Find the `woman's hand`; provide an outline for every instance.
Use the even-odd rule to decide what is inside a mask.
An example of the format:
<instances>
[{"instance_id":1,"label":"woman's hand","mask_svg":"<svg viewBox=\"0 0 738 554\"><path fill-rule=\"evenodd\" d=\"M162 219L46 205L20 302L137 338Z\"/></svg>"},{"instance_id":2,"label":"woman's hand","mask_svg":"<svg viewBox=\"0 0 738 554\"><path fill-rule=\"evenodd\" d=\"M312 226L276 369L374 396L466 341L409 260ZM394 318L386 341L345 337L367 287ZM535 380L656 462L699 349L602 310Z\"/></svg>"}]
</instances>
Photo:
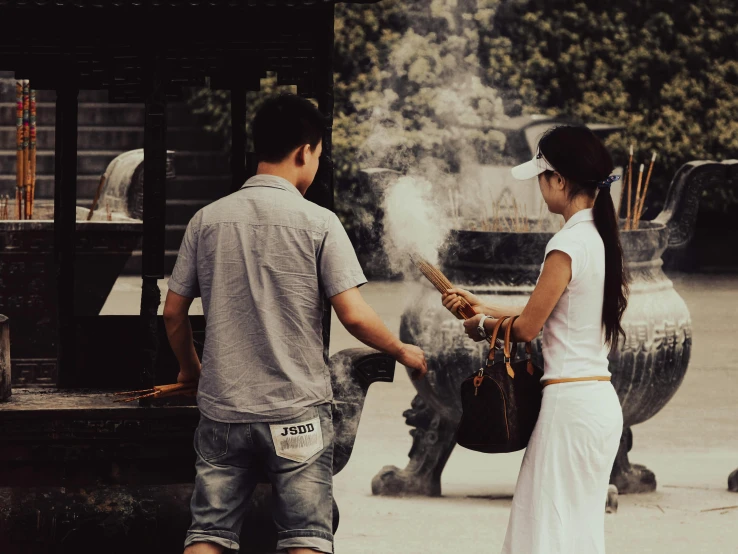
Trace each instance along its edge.
<instances>
[{"instance_id":1,"label":"woman's hand","mask_svg":"<svg viewBox=\"0 0 738 554\"><path fill-rule=\"evenodd\" d=\"M463 324L467 336L476 342L480 342L487 339L484 336L480 335L478 328L480 321L482 317L482 314L478 314L472 318L465 320Z\"/></svg>"},{"instance_id":2,"label":"woman's hand","mask_svg":"<svg viewBox=\"0 0 738 554\"><path fill-rule=\"evenodd\" d=\"M476 314L480 314L484 313L484 304L473 294L465 290L456 288L452 288L442 295L442 302L444 306L448 310L459 319L464 319L462 315L458 311L464 300L470 305Z\"/></svg>"}]
</instances>

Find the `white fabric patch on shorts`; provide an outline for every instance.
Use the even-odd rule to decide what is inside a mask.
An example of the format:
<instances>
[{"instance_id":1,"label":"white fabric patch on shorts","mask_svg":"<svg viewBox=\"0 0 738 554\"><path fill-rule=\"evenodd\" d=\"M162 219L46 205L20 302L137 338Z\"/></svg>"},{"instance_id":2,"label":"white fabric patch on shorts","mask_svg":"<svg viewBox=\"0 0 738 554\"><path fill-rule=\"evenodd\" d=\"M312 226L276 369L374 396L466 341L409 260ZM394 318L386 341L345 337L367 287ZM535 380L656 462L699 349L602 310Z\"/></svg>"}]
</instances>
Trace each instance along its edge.
<instances>
[{"instance_id":1,"label":"white fabric patch on shorts","mask_svg":"<svg viewBox=\"0 0 738 554\"><path fill-rule=\"evenodd\" d=\"M297 462L305 462L323 449L323 437L319 417L300 423L275 424L269 426L271 431L276 454L281 457Z\"/></svg>"}]
</instances>

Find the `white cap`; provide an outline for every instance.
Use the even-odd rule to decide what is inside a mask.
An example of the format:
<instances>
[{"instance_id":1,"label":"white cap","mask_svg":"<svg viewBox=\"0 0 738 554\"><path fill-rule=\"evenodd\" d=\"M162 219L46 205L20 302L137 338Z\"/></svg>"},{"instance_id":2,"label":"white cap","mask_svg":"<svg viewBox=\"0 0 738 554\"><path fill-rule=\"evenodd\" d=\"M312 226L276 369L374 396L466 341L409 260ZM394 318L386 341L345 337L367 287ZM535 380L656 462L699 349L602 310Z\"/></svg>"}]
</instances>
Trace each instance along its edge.
<instances>
[{"instance_id":1,"label":"white cap","mask_svg":"<svg viewBox=\"0 0 738 554\"><path fill-rule=\"evenodd\" d=\"M514 178L518 180L528 180L537 176L546 171L556 171L548 162L538 148L535 156L529 161L517 166L513 167L511 171Z\"/></svg>"}]
</instances>

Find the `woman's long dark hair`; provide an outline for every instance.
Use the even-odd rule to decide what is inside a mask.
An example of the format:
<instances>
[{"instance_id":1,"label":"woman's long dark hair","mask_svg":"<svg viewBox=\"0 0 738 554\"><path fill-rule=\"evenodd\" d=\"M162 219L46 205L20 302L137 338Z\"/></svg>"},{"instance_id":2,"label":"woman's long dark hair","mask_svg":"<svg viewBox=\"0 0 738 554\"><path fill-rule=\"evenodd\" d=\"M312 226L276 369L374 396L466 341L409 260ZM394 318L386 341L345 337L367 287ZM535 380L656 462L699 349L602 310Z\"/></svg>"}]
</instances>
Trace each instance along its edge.
<instances>
[{"instance_id":1,"label":"woman's long dark hair","mask_svg":"<svg viewBox=\"0 0 738 554\"><path fill-rule=\"evenodd\" d=\"M614 166L610 154L600 139L584 126L557 126L546 132L539 141L540 151L551 166L569 182L568 196L571 200L582 193L595 199L593 213L595 225L603 241L605 249L605 279L603 313L603 326L605 330L606 344L612 347L617 346L620 336L625 337L625 333L621 325L621 320L627 306L629 292L627 271L625 267L620 239L618 216L616 212L609 188L597 188L612 173ZM549 171L546 176L550 177L554 174Z\"/></svg>"}]
</instances>

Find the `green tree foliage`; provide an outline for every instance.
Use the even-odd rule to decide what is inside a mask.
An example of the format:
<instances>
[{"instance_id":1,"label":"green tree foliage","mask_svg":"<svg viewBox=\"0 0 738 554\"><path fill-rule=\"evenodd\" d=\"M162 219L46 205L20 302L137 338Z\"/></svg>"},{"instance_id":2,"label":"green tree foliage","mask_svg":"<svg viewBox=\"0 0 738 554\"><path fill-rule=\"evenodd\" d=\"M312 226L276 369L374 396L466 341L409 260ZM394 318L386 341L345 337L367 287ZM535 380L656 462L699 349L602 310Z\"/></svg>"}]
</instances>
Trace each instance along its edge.
<instances>
[{"instance_id":1,"label":"green tree foliage","mask_svg":"<svg viewBox=\"0 0 738 554\"><path fill-rule=\"evenodd\" d=\"M512 0L504 3L490 19L484 35L486 75L487 83L502 90L508 113L541 112L566 116L589 122L622 123L627 130L610 138L609 143L621 164L626 158L628 146L632 141L641 155L639 161L647 161L653 149L661 154L652 184L662 195L673 173L685 162L696 159L730 159L738 156L738 16L734 0L705 0L701 2L630 0ZM725 209L738 203L737 191L727 185L718 190L705 192L704 204L711 209Z\"/></svg>"},{"instance_id":2,"label":"green tree foliage","mask_svg":"<svg viewBox=\"0 0 738 554\"><path fill-rule=\"evenodd\" d=\"M490 16L489 0L468 1L460 6L455 0L436 0L406 3L391 0L375 5L344 5L338 8L336 49L337 116L337 144L345 142L344 159L353 163L380 165L403 171L418 166L431 157L446 171L458 168L464 156L476 157L491 161L498 161L504 141L503 135L494 129L496 121L502 114L502 103L495 90L481 82L484 71L479 62L479 23Z\"/></svg>"}]
</instances>

